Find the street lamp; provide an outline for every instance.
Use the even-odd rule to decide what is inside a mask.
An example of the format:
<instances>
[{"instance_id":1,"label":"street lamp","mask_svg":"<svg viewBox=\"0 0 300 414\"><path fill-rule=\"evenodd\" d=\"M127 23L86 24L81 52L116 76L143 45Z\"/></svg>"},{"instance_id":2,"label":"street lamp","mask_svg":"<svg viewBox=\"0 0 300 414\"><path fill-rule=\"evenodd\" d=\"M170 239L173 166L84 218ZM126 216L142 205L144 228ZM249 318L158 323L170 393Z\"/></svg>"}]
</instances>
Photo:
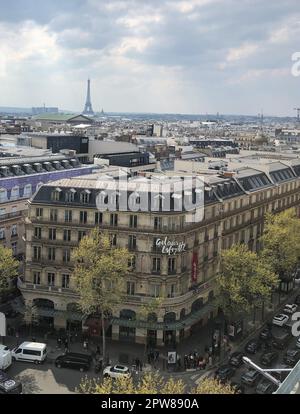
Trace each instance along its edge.
<instances>
[{"instance_id":1,"label":"street lamp","mask_svg":"<svg viewBox=\"0 0 300 414\"><path fill-rule=\"evenodd\" d=\"M247 357L243 357L243 362L248 366L254 369L260 373L266 378L279 387L281 385L281 381L280 381L268 373L270 372L291 372L292 370L293 369L282 368L268 369L264 369L255 364L251 359Z\"/></svg>"}]
</instances>

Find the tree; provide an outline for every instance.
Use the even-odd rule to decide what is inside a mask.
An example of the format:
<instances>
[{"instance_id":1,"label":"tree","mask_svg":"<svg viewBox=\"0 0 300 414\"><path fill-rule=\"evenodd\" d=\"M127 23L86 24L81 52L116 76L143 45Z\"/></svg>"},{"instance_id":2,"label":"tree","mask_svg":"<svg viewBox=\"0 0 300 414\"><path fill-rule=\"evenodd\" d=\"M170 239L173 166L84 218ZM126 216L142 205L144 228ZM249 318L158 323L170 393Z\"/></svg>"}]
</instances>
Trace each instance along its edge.
<instances>
[{"instance_id":1,"label":"tree","mask_svg":"<svg viewBox=\"0 0 300 414\"><path fill-rule=\"evenodd\" d=\"M102 382L98 379L88 379L87 377L83 379L77 391L86 394L164 394L175 395L186 394L186 387L181 379L178 380L173 378L165 379L161 377L158 373L146 373L135 383L132 377L126 378L119 378L115 379L109 378L104 378ZM199 383L189 394L235 394L237 393L236 389L229 384L223 384L218 380L210 378L206 378Z\"/></svg>"},{"instance_id":2,"label":"tree","mask_svg":"<svg viewBox=\"0 0 300 414\"><path fill-rule=\"evenodd\" d=\"M218 301L224 312L231 319L244 312L248 313L251 309L255 309L270 299L272 291L278 284L278 278L272 270L269 264L261 260L256 253L249 250L245 244L231 246L231 248L222 252L221 257L221 265L222 267L220 275L217 277Z\"/></svg>"},{"instance_id":3,"label":"tree","mask_svg":"<svg viewBox=\"0 0 300 414\"><path fill-rule=\"evenodd\" d=\"M12 250L7 248L2 245L0 245L0 294L8 291L10 287L10 282L17 276L18 272L19 263L18 262L13 256Z\"/></svg>"},{"instance_id":4,"label":"tree","mask_svg":"<svg viewBox=\"0 0 300 414\"><path fill-rule=\"evenodd\" d=\"M79 307L86 316L97 312L101 313L103 349L103 358L105 358L105 321L112 313L115 306L123 300L125 289L125 278L128 272L128 262L131 256L126 248L112 248L111 245L109 235L105 233L101 233L98 229L93 229L90 234L82 239L78 247L74 251L72 256L75 261L74 275L75 283L75 289L79 296Z\"/></svg>"},{"instance_id":5,"label":"tree","mask_svg":"<svg viewBox=\"0 0 300 414\"><path fill-rule=\"evenodd\" d=\"M262 260L270 265L274 273L275 273L279 276L280 280L290 280L300 257L300 221L297 217L294 209L290 209L275 215L269 213L266 214L264 230L263 236L261 238L263 246L261 253Z\"/></svg>"},{"instance_id":6,"label":"tree","mask_svg":"<svg viewBox=\"0 0 300 414\"><path fill-rule=\"evenodd\" d=\"M204 378L206 379L202 380L192 392L192 394L236 394L237 392L238 391L234 387L227 383L223 384L219 380L211 378Z\"/></svg>"}]
</instances>

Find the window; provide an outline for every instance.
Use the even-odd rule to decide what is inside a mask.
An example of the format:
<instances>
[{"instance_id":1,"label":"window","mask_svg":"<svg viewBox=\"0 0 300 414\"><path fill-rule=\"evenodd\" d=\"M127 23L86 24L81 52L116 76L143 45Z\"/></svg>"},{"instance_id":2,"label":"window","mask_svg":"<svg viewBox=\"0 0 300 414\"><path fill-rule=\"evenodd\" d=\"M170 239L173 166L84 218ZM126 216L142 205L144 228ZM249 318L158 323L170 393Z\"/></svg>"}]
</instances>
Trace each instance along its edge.
<instances>
[{"instance_id":1,"label":"window","mask_svg":"<svg viewBox=\"0 0 300 414\"><path fill-rule=\"evenodd\" d=\"M48 286L55 286L55 274L53 273L48 273Z\"/></svg>"},{"instance_id":2,"label":"window","mask_svg":"<svg viewBox=\"0 0 300 414\"><path fill-rule=\"evenodd\" d=\"M13 225L11 229L11 236L13 237L18 235L17 232L18 234L17 229L17 225Z\"/></svg>"},{"instance_id":3,"label":"window","mask_svg":"<svg viewBox=\"0 0 300 414\"><path fill-rule=\"evenodd\" d=\"M57 210L55 209L50 209L50 221L55 222L57 222L57 218L58 218L57 214Z\"/></svg>"},{"instance_id":4,"label":"window","mask_svg":"<svg viewBox=\"0 0 300 414\"><path fill-rule=\"evenodd\" d=\"M86 224L87 222L87 212L85 211L80 211L80 223L82 224Z\"/></svg>"},{"instance_id":5,"label":"window","mask_svg":"<svg viewBox=\"0 0 300 414\"><path fill-rule=\"evenodd\" d=\"M32 188L31 184L27 184L24 188L24 190L23 197L26 198L30 198L32 194Z\"/></svg>"},{"instance_id":6,"label":"window","mask_svg":"<svg viewBox=\"0 0 300 414\"><path fill-rule=\"evenodd\" d=\"M48 260L53 261L55 260L56 253L56 249L54 248L48 248Z\"/></svg>"},{"instance_id":7,"label":"window","mask_svg":"<svg viewBox=\"0 0 300 414\"><path fill-rule=\"evenodd\" d=\"M4 240L5 238L5 230L6 229L2 228L0 230L0 240Z\"/></svg>"},{"instance_id":8,"label":"window","mask_svg":"<svg viewBox=\"0 0 300 414\"><path fill-rule=\"evenodd\" d=\"M41 281L41 277L40 272L34 272L33 275L33 283L36 285L40 285Z\"/></svg>"},{"instance_id":9,"label":"window","mask_svg":"<svg viewBox=\"0 0 300 414\"><path fill-rule=\"evenodd\" d=\"M70 275L68 274L62 274L62 288L69 289L70 283Z\"/></svg>"},{"instance_id":10,"label":"window","mask_svg":"<svg viewBox=\"0 0 300 414\"><path fill-rule=\"evenodd\" d=\"M40 239L41 239L42 229L41 227L35 227L34 232L34 234L35 238Z\"/></svg>"},{"instance_id":11,"label":"window","mask_svg":"<svg viewBox=\"0 0 300 414\"><path fill-rule=\"evenodd\" d=\"M0 191L0 202L6 202L7 200L7 190L2 188Z\"/></svg>"},{"instance_id":12,"label":"window","mask_svg":"<svg viewBox=\"0 0 300 414\"><path fill-rule=\"evenodd\" d=\"M17 242L13 242L12 244L11 242L11 248L14 256L15 255L17 254Z\"/></svg>"},{"instance_id":13,"label":"window","mask_svg":"<svg viewBox=\"0 0 300 414\"><path fill-rule=\"evenodd\" d=\"M170 284L172 285L167 286L167 294L168 298L173 298L175 296L176 292L176 285L174 284Z\"/></svg>"},{"instance_id":14,"label":"window","mask_svg":"<svg viewBox=\"0 0 300 414\"><path fill-rule=\"evenodd\" d=\"M67 263L70 262L71 256L71 254L70 249L64 249L63 252L63 262Z\"/></svg>"},{"instance_id":15,"label":"window","mask_svg":"<svg viewBox=\"0 0 300 414\"><path fill-rule=\"evenodd\" d=\"M36 208L36 217L38 218L42 218L43 216L43 208Z\"/></svg>"},{"instance_id":16,"label":"window","mask_svg":"<svg viewBox=\"0 0 300 414\"><path fill-rule=\"evenodd\" d=\"M16 186L12 188L11 193L11 200L15 200L19 198L20 197L19 186Z\"/></svg>"},{"instance_id":17,"label":"window","mask_svg":"<svg viewBox=\"0 0 300 414\"><path fill-rule=\"evenodd\" d=\"M156 273L160 273L161 267L161 259L159 258L153 258L153 272Z\"/></svg>"},{"instance_id":18,"label":"window","mask_svg":"<svg viewBox=\"0 0 300 414\"><path fill-rule=\"evenodd\" d=\"M136 236L134 235L130 235L129 237L128 244L129 250L135 250L136 248Z\"/></svg>"},{"instance_id":19,"label":"window","mask_svg":"<svg viewBox=\"0 0 300 414\"><path fill-rule=\"evenodd\" d=\"M63 240L66 241L71 241L71 230L66 230L66 228L63 232Z\"/></svg>"},{"instance_id":20,"label":"window","mask_svg":"<svg viewBox=\"0 0 300 414\"><path fill-rule=\"evenodd\" d=\"M135 283L133 282L127 282L127 295L135 295Z\"/></svg>"},{"instance_id":21,"label":"window","mask_svg":"<svg viewBox=\"0 0 300 414\"><path fill-rule=\"evenodd\" d=\"M80 202L84 204L85 204L89 203L90 199L90 191L88 190L86 190L80 194Z\"/></svg>"},{"instance_id":22,"label":"window","mask_svg":"<svg viewBox=\"0 0 300 414\"><path fill-rule=\"evenodd\" d=\"M51 192L51 200L54 201L58 201L60 200L60 196L61 190L59 189L55 189L55 190Z\"/></svg>"},{"instance_id":23,"label":"window","mask_svg":"<svg viewBox=\"0 0 300 414\"><path fill-rule=\"evenodd\" d=\"M54 228L50 228L49 231L49 240L56 240L56 229Z\"/></svg>"},{"instance_id":24,"label":"window","mask_svg":"<svg viewBox=\"0 0 300 414\"><path fill-rule=\"evenodd\" d=\"M84 231L79 231L78 234L78 242L79 242L86 236L86 232Z\"/></svg>"},{"instance_id":25,"label":"window","mask_svg":"<svg viewBox=\"0 0 300 414\"><path fill-rule=\"evenodd\" d=\"M65 222L68 223L72 222L72 210L65 210Z\"/></svg>"},{"instance_id":26,"label":"window","mask_svg":"<svg viewBox=\"0 0 300 414\"><path fill-rule=\"evenodd\" d=\"M6 208L0 208L0 217L5 215L6 213ZM1 198L0 201L1 203Z\"/></svg>"},{"instance_id":27,"label":"window","mask_svg":"<svg viewBox=\"0 0 300 414\"><path fill-rule=\"evenodd\" d=\"M117 236L116 234L112 234L111 236L110 234L110 238L111 246L114 247L117 245Z\"/></svg>"},{"instance_id":28,"label":"window","mask_svg":"<svg viewBox=\"0 0 300 414\"><path fill-rule=\"evenodd\" d=\"M75 198L76 190L74 189L70 189L72 190L68 190L65 195L65 201L68 202L74 202Z\"/></svg>"},{"instance_id":29,"label":"window","mask_svg":"<svg viewBox=\"0 0 300 414\"><path fill-rule=\"evenodd\" d=\"M153 284L155 285L150 285L150 296L155 297L159 297L160 295L160 285L158 284Z\"/></svg>"},{"instance_id":30,"label":"window","mask_svg":"<svg viewBox=\"0 0 300 414\"><path fill-rule=\"evenodd\" d=\"M34 260L40 260L41 258L41 247L39 246L34 246L33 249L33 256Z\"/></svg>"},{"instance_id":31,"label":"window","mask_svg":"<svg viewBox=\"0 0 300 414\"><path fill-rule=\"evenodd\" d=\"M110 217L110 225L113 226L117 226L118 224L118 215L116 214L111 214Z\"/></svg>"},{"instance_id":32,"label":"window","mask_svg":"<svg viewBox=\"0 0 300 414\"><path fill-rule=\"evenodd\" d=\"M130 222L129 224L130 228L137 228L137 223L138 217L135 215L130 215Z\"/></svg>"},{"instance_id":33,"label":"window","mask_svg":"<svg viewBox=\"0 0 300 414\"><path fill-rule=\"evenodd\" d=\"M133 256L128 260L128 268L133 269L131 270L135 269L136 265L136 258L137 257Z\"/></svg>"},{"instance_id":34,"label":"window","mask_svg":"<svg viewBox=\"0 0 300 414\"><path fill-rule=\"evenodd\" d=\"M162 227L162 218L160 217L155 217L154 220L154 229L156 230L160 230Z\"/></svg>"},{"instance_id":35,"label":"window","mask_svg":"<svg viewBox=\"0 0 300 414\"><path fill-rule=\"evenodd\" d=\"M103 220L103 213L99 212L96 212L95 215L95 225L97 225L102 224Z\"/></svg>"},{"instance_id":36,"label":"window","mask_svg":"<svg viewBox=\"0 0 300 414\"><path fill-rule=\"evenodd\" d=\"M176 273L176 259L174 258L169 258L168 261L168 272L169 274L173 274Z\"/></svg>"}]
</instances>

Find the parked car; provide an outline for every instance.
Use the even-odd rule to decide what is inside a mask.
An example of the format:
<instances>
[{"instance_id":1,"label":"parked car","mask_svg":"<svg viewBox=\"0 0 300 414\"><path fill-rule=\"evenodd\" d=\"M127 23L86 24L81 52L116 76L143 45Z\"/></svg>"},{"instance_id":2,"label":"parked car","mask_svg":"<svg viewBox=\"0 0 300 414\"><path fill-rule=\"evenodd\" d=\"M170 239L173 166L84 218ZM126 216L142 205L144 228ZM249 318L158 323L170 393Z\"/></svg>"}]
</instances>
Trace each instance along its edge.
<instances>
[{"instance_id":1,"label":"parked car","mask_svg":"<svg viewBox=\"0 0 300 414\"><path fill-rule=\"evenodd\" d=\"M10 378L4 371L0 371L0 394L21 394L22 392L22 386L21 382L15 380Z\"/></svg>"},{"instance_id":2,"label":"parked car","mask_svg":"<svg viewBox=\"0 0 300 414\"><path fill-rule=\"evenodd\" d=\"M221 382L225 382L229 380L234 374L235 372L234 368L229 365L222 365L216 370L215 374L215 378L221 381Z\"/></svg>"},{"instance_id":3,"label":"parked car","mask_svg":"<svg viewBox=\"0 0 300 414\"><path fill-rule=\"evenodd\" d=\"M7 346L3 345L0 344L0 370L5 370L9 368L9 367L12 363L12 353Z\"/></svg>"},{"instance_id":4,"label":"parked car","mask_svg":"<svg viewBox=\"0 0 300 414\"><path fill-rule=\"evenodd\" d=\"M267 352L263 354L262 355L260 359L261 364L265 366L270 366L277 360L279 356L278 352Z\"/></svg>"},{"instance_id":5,"label":"parked car","mask_svg":"<svg viewBox=\"0 0 300 414\"><path fill-rule=\"evenodd\" d=\"M272 321L273 325L282 326L283 326L288 322L289 318L289 316L285 314L279 314L275 316L274 317Z\"/></svg>"},{"instance_id":6,"label":"parked car","mask_svg":"<svg viewBox=\"0 0 300 414\"><path fill-rule=\"evenodd\" d=\"M265 327L260 333L259 338L262 340L268 340L272 338L272 336L271 329L269 327Z\"/></svg>"},{"instance_id":7,"label":"parked car","mask_svg":"<svg viewBox=\"0 0 300 414\"><path fill-rule=\"evenodd\" d=\"M282 311L286 314L292 314L296 312L298 307L297 304L286 304L284 310Z\"/></svg>"},{"instance_id":8,"label":"parked car","mask_svg":"<svg viewBox=\"0 0 300 414\"><path fill-rule=\"evenodd\" d=\"M256 388L256 394L272 394L276 389L277 388L275 384L272 383L265 378L263 378L258 384Z\"/></svg>"},{"instance_id":9,"label":"parked car","mask_svg":"<svg viewBox=\"0 0 300 414\"><path fill-rule=\"evenodd\" d=\"M296 303L294 304L300 305L300 295L297 295L294 301Z\"/></svg>"},{"instance_id":10,"label":"parked car","mask_svg":"<svg viewBox=\"0 0 300 414\"><path fill-rule=\"evenodd\" d=\"M37 364L43 363L47 356L47 346L45 343L29 342L23 342L22 344L12 350L12 360L31 362L33 362Z\"/></svg>"},{"instance_id":11,"label":"parked car","mask_svg":"<svg viewBox=\"0 0 300 414\"><path fill-rule=\"evenodd\" d=\"M241 352L235 352L230 356L229 360L229 364L234 367L240 367L243 363L243 358L244 354Z\"/></svg>"},{"instance_id":12,"label":"parked car","mask_svg":"<svg viewBox=\"0 0 300 414\"><path fill-rule=\"evenodd\" d=\"M277 330L272 332L273 338L272 342L272 346L277 349L281 350L286 349L292 337L291 333L283 329L279 329Z\"/></svg>"},{"instance_id":13,"label":"parked car","mask_svg":"<svg viewBox=\"0 0 300 414\"><path fill-rule=\"evenodd\" d=\"M253 339L248 342L245 347L245 351L250 354L254 354L258 351L260 350L262 345L260 341L258 340Z\"/></svg>"},{"instance_id":14,"label":"parked car","mask_svg":"<svg viewBox=\"0 0 300 414\"><path fill-rule=\"evenodd\" d=\"M130 377L130 372L128 367L126 366L120 365L116 365L114 366L110 366L106 367L103 371L103 376L106 377L110 377L116 379L116 378L125 377Z\"/></svg>"},{"instance_id":15,"label":"parked car","mask_svg":"<svg viewBox=\"0 0 300 414\"><path fill-rule=\"evenodd\" d=\"M251 369L250 368L247 372L242 375L241 379L242 383L251 387L257 384L261 377L261 375L258 371Z\"/></svg>"},{"instance_id":16,"label":"parked car","mask_svg":"<svg viewBox=\"0 0 300 414\"><path fill-rule=\"evenodd\" d=\"M76 369L82 372L87 371L90 369L90 363L91 365L89 358L84 354L76 354L66 353L68 354L61 355L56 358L55 362L55 366L58 368L65 368Z\"/></svg>"},{"instance_id":17,"label":"parked car","mask_svg":"<svg viewBox=\"0 0 300 414\"><path fill-rule=\"evenodd\" d=\"M287 350L285 354L283 359L286 364L293 367L293 366L297 365L296 364L300 359L300 350L295 349L289 349L291 350Z\"/></svg>"},{"instance_id":18,"label":"parked car","mask_svg":"<svg viewBox=\"0 0 300 414\"><path fill-rule=\"evenodd\" d=\"M236 390L236 394L244 394L245 392L245 386L239 383L235 382L230 382L231 387L234 387Z\"/></svg>"},{"instance_id":19,"label":"parked car","mask_svg":"<svg viewBox=\"0 0 300 414\"><path fill-rule=\"evenodd\" d=\"M296 341L296 347L299 348L300 348L300 336L299 336Z\"/></svg>"}]
</instances>

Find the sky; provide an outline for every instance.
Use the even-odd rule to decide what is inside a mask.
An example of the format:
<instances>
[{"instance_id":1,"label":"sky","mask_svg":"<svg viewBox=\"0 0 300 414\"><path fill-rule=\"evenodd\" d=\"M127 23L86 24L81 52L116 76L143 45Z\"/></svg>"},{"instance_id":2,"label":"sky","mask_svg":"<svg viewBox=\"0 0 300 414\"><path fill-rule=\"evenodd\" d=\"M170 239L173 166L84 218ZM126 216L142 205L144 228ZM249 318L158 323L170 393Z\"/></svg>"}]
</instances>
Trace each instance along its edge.
<instances>
[{"instance_id":1,"label":"sky","mask_svg":"<svg viewBox=\"0 0 300 414\"><path fill-rule=\"evenodd\" d=\"M119 112L136 112L209 114L244 114L255 115L262 111L267 115L295 115L294 107L300 107L300 77L292 74L292 54L300 51L300 0L69 0L0 0L0 106L28 107L45 105L78 112L83 110L86 93L86 80L91 77L92 100L94 111Z\"/></svg>"}]
</instances>

